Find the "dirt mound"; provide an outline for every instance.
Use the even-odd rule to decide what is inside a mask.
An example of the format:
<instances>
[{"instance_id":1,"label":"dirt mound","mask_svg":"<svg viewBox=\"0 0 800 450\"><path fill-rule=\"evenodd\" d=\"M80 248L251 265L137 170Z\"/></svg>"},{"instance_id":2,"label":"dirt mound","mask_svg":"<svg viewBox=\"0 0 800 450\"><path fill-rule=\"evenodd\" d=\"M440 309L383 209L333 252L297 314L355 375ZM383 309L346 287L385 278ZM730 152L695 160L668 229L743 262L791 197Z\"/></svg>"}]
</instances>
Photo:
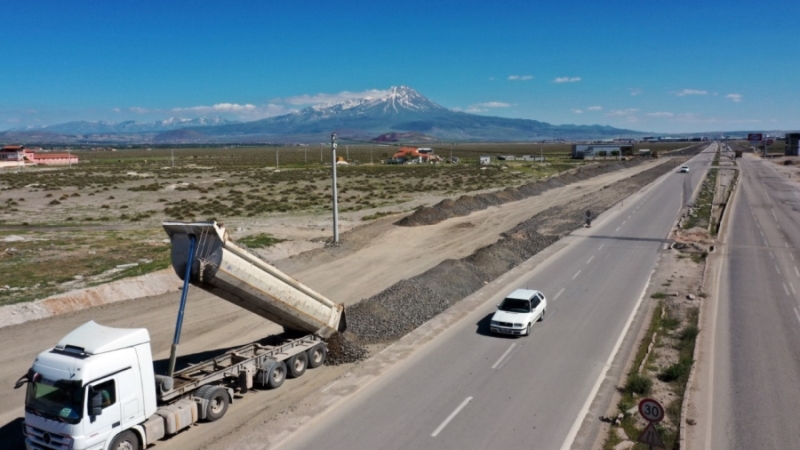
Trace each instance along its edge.
<instances>
[{"instance_id":1,"label":"dirt mound","mask_svg":"<svg viewBox=\"0 0 800 450\"><path fill-rule=\"evenodd\" d=\"M367 350L344 335L337 332L327 340L328 352L327 358L324 364L334 366L344 364L357 362L364 359L368 356Z\"/></svg>"},{"instance_id":2,"label":"dirt mound","mask_svg":"<svg viewBox=\"0 0 800 450\"><path fill-rule=\"evenodd\" d=\"M396 225L409 227L435 224L452 217L469 215L471 212L537 195L554 188L563 186L625 168L632 167L641 163L643 159L635 159L628 161L618 161L611 163L595 164L567 171L553 177L514 188L507 188L497 192L480 194L473 196L463 196L455 201L447 199L433 206L419 208L412 214L397 221Z\"/></svg>"}]
</instances>

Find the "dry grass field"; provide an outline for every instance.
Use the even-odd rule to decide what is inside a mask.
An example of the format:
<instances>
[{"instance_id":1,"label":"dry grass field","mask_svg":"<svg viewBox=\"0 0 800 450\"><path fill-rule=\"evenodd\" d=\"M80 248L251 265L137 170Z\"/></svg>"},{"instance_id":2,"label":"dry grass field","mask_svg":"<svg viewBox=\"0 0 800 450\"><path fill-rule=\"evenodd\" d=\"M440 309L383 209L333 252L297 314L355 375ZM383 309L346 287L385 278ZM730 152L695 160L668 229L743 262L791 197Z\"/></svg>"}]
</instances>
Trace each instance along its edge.
<instances>
[{"instance_id":1,"label":"dry grass field","mask_svg":"<svg viewBox=\"0 0 800 450\"><path fill-rule=\"evenodd\" d=\"M282 239L321 239L329 234L331 207L330 149L325 145L305 147L196 148L165 148L100 151L73 150L81 162L71 167L28 167L21 170L10 168L0 173L0 305L38 299L56 293L161 269L169 266L169 243L159 224L165 220L219 220L237 231L236 239L251 238L252 245L268 245ZM343 223L351 226L386 215L401 213L451 197L521 185L586 163L568 158L568 145L545 145L541 151L547 159L545 163L525 161L496 161L488 168L477 165L479 155L513 155L538 154L539 144L455 144L451 154L460 158L459 164L422 164L388 165L379 163L394 154L396 146L340 145L338 154L347 158L352 164L338 166L339 209ZM450 156L450 145L434 147L441 156Z\"/></svg>"}]
</instances>

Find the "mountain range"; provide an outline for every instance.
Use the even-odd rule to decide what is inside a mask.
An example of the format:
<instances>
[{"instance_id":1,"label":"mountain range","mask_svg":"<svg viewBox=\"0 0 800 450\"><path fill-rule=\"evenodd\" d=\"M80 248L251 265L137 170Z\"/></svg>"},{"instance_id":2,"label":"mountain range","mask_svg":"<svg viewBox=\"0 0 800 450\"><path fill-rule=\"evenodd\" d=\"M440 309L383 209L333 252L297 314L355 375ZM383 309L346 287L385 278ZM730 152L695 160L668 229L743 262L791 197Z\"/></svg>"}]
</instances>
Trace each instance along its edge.
<instances>
[{"instance_id":1,"label":"mountain range","mask_svg":"<svg viewBox=\"0 0 800 450\"><path fill-rule=\"evenodd\" d=\"M175 118L148 123L130 121L118 123L104 122L71 122L45 127L35 130L13 130L0 134L0 141L12 137L18 141L27 136L66 142L111 142L174 143L320 142L329 140L331 132L337 132L341 139L370 141L378 136L394 133L423 135L431 139L459 141L525 141L549 139L581 139L643 136L643 132L598 125L554 125L536 120L505 118L478 115L452 110L437 104L410 87L392 87L382 95L313 106L287 114L249 122L231 122L221 118L183 119Z\"/></svg>"}]
</instances>

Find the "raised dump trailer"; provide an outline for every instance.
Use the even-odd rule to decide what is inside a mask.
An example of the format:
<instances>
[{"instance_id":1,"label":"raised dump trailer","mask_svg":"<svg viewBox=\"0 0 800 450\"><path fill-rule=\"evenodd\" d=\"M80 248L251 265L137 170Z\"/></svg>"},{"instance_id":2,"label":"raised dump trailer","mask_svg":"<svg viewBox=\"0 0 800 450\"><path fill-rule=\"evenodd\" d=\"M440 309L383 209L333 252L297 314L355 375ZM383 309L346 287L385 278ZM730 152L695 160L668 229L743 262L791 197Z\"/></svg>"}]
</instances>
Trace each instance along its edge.
<instances>
[{"instance_id":1,"label":"raised dump trailer","mask_svg":"<svg viewBox=\"0 0 800 450\"><path fill-rule=\"evenodd\" d=\"M287 275L236 244L230 239L226 230L215 222L164 222L163 226L172 243L172 264L179 277L184 278L193 236L196 240L194 255L191 261L190 282L200 288L282 326L288 330L310 333L326 338L338 331L343 331L346 326L344 308Z\"/></svg>"},{"instance_id":2,"label":"raised dump trailer","mask_svg":"<svg viewBox=\"0 0 800 450\"><path fill-rule=\"evenodd\" d=\"M303 375L307 368L322 366L328 353L322 338L344 329L344 309L232 243L222 227L214 223L166 222L164 226L173 244L172 261L184 283L173 354L177 344L189 282L291 330L311 333L302 337L272 336L270 340L249 344L174 372L174 358L167 375L155 375L148 330L111 328L90 321L70 333L52 348L40 353L27 373L16 382L15 389L27 384L24 433L27 449L143 449L157 440L176 433L201 420L214 421L221 418L234 398L234 393L244 394L253 387L278 388L286 379Z\"/></svg>"}]
</instances>

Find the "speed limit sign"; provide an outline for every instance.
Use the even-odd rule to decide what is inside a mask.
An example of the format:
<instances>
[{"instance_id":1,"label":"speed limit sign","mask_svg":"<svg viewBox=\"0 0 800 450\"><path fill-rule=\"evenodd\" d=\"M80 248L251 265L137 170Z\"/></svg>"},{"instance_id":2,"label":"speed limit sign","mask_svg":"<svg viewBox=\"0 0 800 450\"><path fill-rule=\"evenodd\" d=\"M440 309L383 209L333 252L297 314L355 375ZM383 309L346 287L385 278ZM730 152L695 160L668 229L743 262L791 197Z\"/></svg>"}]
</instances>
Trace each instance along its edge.
<instances>
[{"instance_id":1,"label":"speed limit sign","mask_svg":"<svg viewBox=\"0 0 800 450\"><path fill-rule=\"evenodd\" d=\"M660 403L653 399L646 398L641 400L638 406L639 411L643 418L649 422L653 423L663 421L665 414L663 406Z\"/></svg>"}]
</instances>

